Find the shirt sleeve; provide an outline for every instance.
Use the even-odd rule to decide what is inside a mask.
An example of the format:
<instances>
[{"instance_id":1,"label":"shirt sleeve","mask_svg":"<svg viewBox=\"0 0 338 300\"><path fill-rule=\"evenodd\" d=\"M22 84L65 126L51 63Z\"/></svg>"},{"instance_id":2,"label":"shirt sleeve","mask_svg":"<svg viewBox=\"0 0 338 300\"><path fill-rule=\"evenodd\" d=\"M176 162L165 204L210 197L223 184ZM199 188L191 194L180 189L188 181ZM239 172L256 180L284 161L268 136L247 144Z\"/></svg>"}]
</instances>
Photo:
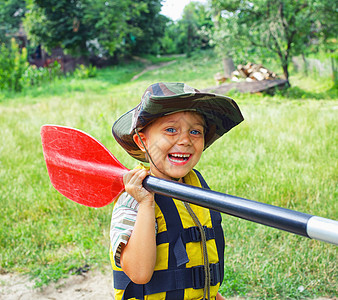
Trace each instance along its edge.
<instances>
[{"instance_id":1,"label":"shirt sleeve","mask_svg":"<svg viewBox=\"0 0 338 300\"><path fill-rule=\"evenodd\" d=\"M137 213L139 205L135 199L125 192L118 198L113 210L111 223L110 234L110 239L113 256L115 260L116 265L120 267L121 243L127 244L133 230L136 220Z\"/></svg>"}]
</instances>

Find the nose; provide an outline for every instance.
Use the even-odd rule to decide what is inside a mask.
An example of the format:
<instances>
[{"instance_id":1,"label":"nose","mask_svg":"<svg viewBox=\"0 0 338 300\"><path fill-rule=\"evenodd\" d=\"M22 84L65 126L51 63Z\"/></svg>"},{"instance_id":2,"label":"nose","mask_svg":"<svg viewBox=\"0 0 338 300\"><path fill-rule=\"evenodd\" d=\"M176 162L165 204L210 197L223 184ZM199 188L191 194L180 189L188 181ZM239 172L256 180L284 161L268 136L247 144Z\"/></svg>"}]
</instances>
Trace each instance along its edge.
<instances>
[{"instance_id":1,"label":"nose","mask_svg":"<svg viewBox=\"0 0 338 300\"><path fill-rule=\"evenodd\" d=\"M186 146L190 146L192 143L190 135L188 131L184 131L180 133L178 137L177 144Z\"/></svg>"}]
</instances>

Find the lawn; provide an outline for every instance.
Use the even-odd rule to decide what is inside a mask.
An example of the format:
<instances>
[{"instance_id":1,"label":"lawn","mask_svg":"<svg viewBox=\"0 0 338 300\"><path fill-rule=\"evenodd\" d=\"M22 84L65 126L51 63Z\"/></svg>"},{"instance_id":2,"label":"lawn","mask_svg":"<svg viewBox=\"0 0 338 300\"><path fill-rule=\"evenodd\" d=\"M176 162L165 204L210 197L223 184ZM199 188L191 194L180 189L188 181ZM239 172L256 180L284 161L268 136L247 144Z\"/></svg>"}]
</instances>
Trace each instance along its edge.
<instances>
[{"instance_id":1,"label":"lawn","mask_svg":"<svg viewBox=\"0 0 338 300\"><path fill-rule=\"evenodd\" d=\"M39 287L69 275L85 265L104 270L109 263L109 228L112 205L99 209L84 207L70 201L54 190L50 183L43 158L40 136L40 127L44 124L57 124L78 128L90 134L99 140L125 165L131 169L137 163L122 150L111 136L111 125L123 113L135 106L148 85L158 81L180 81L201 89L215 85L213 75L220 71L220 65L214 56L209 54L201 57L180 58L172 65L148 72L135 81L129 80L143 68L139 63L100 70L96 78L59 80L49 85L24 91L19 94L0 94L0 222L0 272L29 273ZM245 121L227 134L204 153L197 167L202 173L213 190L292 209L327 218L338 219L337 203L338 163L337 159L338 127L338 113L337 90L333 88L329 78L305 78L295 73L291 78L292 89L285 93L278 93L274 96L230 93L242 110ZM226 240L225 261L225 279L220 290L225 296L238 295L256 299L300 299L320 296L337 297L337 246L305 238L223 214L223 222Z\"/></svg>"}]
</instances>

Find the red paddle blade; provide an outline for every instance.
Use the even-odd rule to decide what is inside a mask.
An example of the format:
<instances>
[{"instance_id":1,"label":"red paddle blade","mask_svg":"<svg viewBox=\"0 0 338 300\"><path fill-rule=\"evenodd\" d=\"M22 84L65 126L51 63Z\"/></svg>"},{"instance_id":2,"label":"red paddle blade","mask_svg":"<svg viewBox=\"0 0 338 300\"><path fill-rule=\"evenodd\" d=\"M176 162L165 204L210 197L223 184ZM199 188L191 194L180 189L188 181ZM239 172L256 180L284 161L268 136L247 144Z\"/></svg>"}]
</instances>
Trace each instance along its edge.
<instances>
[{"instance_id":1,"label":"red paddle blade","mask_svg":"<svg viewBox=\"0 0 338 300\"><path fill-rule=\"evenodd\" d=\"M72 128L54 125L44 125L41 129L41 134L44 157L46 162L48 173L52 184L56 190L71 200L83 205L91 207L102 207L108 205L118 197L124 190L123 175L128 169L121 164L109 151L107 148L94 138L82 131Z\"/></svg>"}]
</instances>

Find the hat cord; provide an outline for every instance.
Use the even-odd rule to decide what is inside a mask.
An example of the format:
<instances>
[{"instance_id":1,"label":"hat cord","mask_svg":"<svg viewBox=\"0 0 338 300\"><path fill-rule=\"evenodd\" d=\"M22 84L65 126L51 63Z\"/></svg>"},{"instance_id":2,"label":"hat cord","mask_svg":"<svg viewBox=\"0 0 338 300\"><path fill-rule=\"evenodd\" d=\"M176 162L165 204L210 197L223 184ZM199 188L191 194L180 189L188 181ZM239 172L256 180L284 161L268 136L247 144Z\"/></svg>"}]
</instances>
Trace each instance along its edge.
<instances>
[{"instance_id":1,"label":"hat cord","mask_svg":"<svg viewBox=\"0 0 338 300\"><path fill-rule=\"evenodd\" d=\"M135 131L140 140L143 147L144 147L145 151L151 162L155 167L158 171L162 173L162 172L156 165L152 159L147 149L147 148L144 143L141 137L140 136L137 128L135 128ZM180 178L175 178L172 177L170 178L176 181L179 181Z\"/></svg>"}]
</instances>

